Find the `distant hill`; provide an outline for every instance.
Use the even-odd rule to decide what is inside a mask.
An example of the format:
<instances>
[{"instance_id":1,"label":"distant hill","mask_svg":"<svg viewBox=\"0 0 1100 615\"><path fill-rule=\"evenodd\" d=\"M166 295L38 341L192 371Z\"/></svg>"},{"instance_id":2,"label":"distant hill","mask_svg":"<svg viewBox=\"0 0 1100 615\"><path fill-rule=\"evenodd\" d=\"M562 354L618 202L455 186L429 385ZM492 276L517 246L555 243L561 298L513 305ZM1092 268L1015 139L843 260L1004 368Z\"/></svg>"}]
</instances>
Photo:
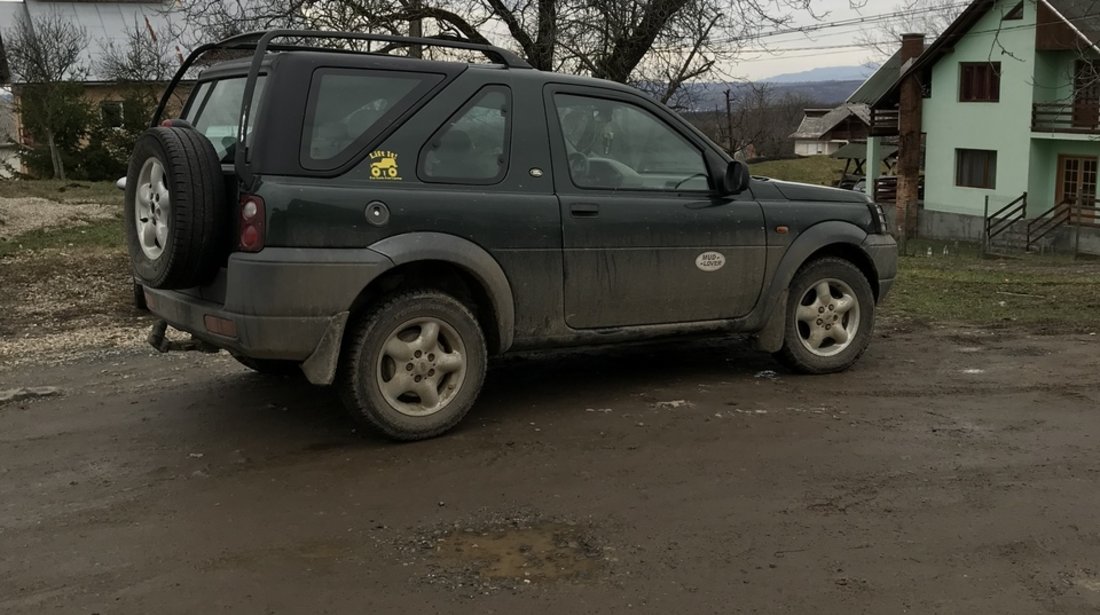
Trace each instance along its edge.
<instances>
[{"instance_id":1,"label":"distant hill","mask_svg":"<svg viewBox=\"0 0 1100 615\"><path fill-rule=\"evenodd\" d=\"M807 99L808 105L827 108L836 106L843 102L863 83L863 79L858 80L826 81L784 83L769 83L771 94L776 97L795 96ZM699 83L689 85L691 98L695 101L692 110L701 111L725 108L725 89L731 89L735 98L751 86L745 83Z\"/></svg>"},{"instance_id":2,"label":"distant hill","mask_svg":"<svg viewBox=\"0 0 1100 615\"><path fill-rule=\"evenodd\" d=\"M784 83L800 84L801 83L827 81L850 81L854 80L865 81L878 67L874 65L864 65L860 66L847 66L825 67L816 68L800 72L783 74L761 80L766 82L779 84Z\"/></svg>"}]
</instances>

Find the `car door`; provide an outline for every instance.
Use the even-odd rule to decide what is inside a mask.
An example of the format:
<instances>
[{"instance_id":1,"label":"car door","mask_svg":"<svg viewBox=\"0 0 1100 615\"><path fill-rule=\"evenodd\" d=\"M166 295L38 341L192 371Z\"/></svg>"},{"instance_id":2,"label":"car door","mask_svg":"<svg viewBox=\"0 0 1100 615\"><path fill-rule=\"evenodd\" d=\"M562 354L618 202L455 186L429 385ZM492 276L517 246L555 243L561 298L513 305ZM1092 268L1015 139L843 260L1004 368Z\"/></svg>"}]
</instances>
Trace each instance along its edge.
<instances>
[{"instance_id":1,"label":"car door","mask_svg":"<svg viewBox=\"0 0 1100 615\"><path fill-rule=\"evenodd\" d=\"M582 329L728 319L749 314L759 296L766 266L763 210L747 191L737 196L719 196L711 187L718 184L709 176L701 141L672 114L639 96L614 90L553 84L545 89L556 190L561 208L564 280L563 298L566 323L573 328Z\"/></svg>"}]
</instances>

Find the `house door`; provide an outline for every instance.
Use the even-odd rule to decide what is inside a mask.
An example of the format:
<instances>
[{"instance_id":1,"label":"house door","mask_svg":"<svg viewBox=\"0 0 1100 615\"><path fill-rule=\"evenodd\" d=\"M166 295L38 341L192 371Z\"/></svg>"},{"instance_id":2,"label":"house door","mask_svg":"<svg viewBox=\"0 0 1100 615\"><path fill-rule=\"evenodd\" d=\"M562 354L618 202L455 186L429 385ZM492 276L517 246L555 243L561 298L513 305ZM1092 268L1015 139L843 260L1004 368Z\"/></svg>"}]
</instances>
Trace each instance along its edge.
<instances>
[{"instance_id":1,"label":"house door","mask_svg":"<svg viewBox=\"0 0 1100 615\"><path fill-rule=\"evenodd\" d=\"M1060 156L1056 198L1058 204L1075 204L1079 202L1086 206L1095 206L1097 195L1098 171L1098 158L1092 157ZM1099 222L1094 214L1086 214L1083 222L1094 223Z\"/></svg>"},{"instance_id":2,"label":"house door","mask_svg":"<svg viewBox=\"0 0 1100 615\"><path fill-rule=\"evenodd\" d=\"M1078 128L1096 128L1100 123L1100 64L1090 61L1079 60L1076 64L1074 87L1073 127Z\"/></svg>"}]
</instances>

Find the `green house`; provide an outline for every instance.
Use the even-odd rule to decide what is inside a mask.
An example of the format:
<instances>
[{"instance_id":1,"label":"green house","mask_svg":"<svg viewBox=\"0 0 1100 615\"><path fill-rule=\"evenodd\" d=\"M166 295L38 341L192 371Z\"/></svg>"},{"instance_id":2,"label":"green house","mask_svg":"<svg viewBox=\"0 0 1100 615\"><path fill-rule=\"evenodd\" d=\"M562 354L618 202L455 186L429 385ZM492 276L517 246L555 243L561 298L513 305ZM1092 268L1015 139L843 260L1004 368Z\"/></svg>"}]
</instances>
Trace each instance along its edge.
<instances>
[{"instance_id":1,"label":"green house","mask_svg":"<svg viewBox=\"0 0 1100 615\"><path fill-rule=\"evenodd\" d=\"M916 58L902 64L896 56L854 94L852 100L873 106L871 149L881 139L897 135L899 109L908 108L901 99L904 79L917 78L921 87L920 130L923 135L923 202L919 220L922 236L978 240L985 234L987 217L1013 203L1027 203L1022 218L1034 220L1059 215L1070 203L1083 207L1071 221L1087 228L1100 221L1092 213L1096 207L1100 129L1100 0L975 0L948 29Z\"/></svg>"}]
</instances>

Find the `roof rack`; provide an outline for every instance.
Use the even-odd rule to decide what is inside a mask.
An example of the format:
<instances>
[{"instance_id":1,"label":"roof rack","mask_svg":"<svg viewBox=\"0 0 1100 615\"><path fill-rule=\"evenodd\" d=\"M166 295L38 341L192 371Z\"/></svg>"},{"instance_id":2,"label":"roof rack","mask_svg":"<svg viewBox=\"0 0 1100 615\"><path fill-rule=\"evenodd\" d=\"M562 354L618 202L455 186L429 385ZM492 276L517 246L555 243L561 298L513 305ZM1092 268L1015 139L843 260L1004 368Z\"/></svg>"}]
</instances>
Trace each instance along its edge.
<instances>
[{"instance_id":1,"label":"roof rack","mask_svg":"<svg viewBox=\"0 0 1100 615\"><path fill-rule=\"evenodd\" d=\"M533 69L526 61L513 52L494 46L451 37L409 37L366 33L308 30L279 29L275 30L255 31L232 36L217 42L202 45L194 49L180 66L161 98L150 125L156 127L159 123L172 93L194 63L206 53L217 50L253 50L252 58L243 96L238 131L238 145L235 149L234 161L236 173L246 187L251 185L252 176L246 165L248 157L246 141L251 103L263 58L268 51L315 51L345 52L349 50L328 48L315 45L289 44L272 44L272 40L281 38L327 40L363 41L388 43L384 50L412 45L429 46L480 51L493 62L515 69ZM364 54L380 53L367 50Z\"/></svg>"}]
</instances>

